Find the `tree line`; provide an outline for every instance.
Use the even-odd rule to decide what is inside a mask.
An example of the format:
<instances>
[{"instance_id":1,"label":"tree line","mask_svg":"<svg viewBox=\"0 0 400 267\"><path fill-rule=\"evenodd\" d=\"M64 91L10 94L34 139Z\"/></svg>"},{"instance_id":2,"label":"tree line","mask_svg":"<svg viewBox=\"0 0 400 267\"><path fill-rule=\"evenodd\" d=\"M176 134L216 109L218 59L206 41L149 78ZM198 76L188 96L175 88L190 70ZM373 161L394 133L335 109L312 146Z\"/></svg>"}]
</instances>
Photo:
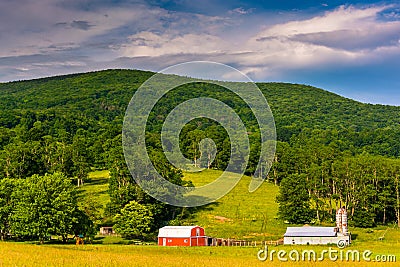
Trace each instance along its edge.
<instances>
[{"instance_id":1,"label":"tree line","mask_svg":"<svg viewBox=\"0 0 400 267\"><path fill-rule=\"evenodd\" d=\"M354 148L340 149L337 144L337 140L330 143L324 138L315 136L298 136L293 138L291 143L278 142L277 151L269 176L270 180L280 184L280 193L277 199L279 205L279 214L281 218L292 223L303 223L329 221L335 221L335 212L337 208L344 206L348 209L350 222L355 226L362 227L372 227L378 224L399 223L400 217L399 179L400 175L400 159L371 154L366 151L359 153Z\"/></svg>"}]
</instances>

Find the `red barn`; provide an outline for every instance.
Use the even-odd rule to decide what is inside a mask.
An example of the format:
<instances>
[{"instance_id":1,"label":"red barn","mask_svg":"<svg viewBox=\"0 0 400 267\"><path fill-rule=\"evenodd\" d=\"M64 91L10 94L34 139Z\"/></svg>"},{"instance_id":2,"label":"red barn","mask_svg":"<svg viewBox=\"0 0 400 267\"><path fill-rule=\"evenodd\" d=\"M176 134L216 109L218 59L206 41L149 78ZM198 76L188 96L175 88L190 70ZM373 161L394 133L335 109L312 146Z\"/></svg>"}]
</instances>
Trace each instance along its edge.
<instances>
[{"instance_id":1,"label":"red barn","mask_svg":"<svg viewBox=\"0 0 400 267\"><path fill-rule=\"evenodd\" d=\"M197 226L166 226L159 229L158 240L158 245L161 246L207 246L207 238L205 234L204 228Z\"/></svg>"}]
</instances>

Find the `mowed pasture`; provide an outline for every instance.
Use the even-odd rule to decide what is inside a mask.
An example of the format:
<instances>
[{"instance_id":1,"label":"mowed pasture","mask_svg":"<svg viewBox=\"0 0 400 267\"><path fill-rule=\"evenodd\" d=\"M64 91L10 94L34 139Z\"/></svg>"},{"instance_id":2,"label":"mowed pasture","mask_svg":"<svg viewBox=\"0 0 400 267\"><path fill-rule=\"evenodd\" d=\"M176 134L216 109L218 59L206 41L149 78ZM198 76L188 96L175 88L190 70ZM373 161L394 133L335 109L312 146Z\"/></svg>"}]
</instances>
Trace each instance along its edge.
<instances>
[{"instance_id":1,"label":"mowed pasture","mask_svg":"<svg viewBox=\"0 0 400 267\"><path fill-rule=\"evenodd\" d=\"M110 200L108 192L109 182L109 171L105 170L100 171L94 171L89 173L89 177L88 181L83 184L79 189L81 199L90 198L94 201L100 204L105 206Z\"/></svg>"}]
</instances>

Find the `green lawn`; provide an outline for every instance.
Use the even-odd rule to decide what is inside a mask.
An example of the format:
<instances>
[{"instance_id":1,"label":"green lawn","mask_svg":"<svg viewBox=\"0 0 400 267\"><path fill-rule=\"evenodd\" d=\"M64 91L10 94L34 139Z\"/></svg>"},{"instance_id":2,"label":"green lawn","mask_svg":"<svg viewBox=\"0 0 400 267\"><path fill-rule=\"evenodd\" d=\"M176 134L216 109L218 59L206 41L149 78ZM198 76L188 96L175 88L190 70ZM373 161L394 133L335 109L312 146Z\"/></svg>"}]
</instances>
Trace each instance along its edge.
<instances>
[{"instance_id":1,"label":"green lawn","mask_svg":"<svg viewBox=\"0 0 400 267\"><path fill-rule=\"evenodd\" d=\"M84 185L79 187L78 190L79 201L85 201L85 199L90 198L94 203L98 203L103 207L102 211L103 215L106 204L111 200L108 193L109 181L109 171L105 170L100 171L96 171L89 173L89 180L85 181Z\"/></svg>"},{"instance_id":2,"label":"green lawn","mask_svg":"<svg viewBox=\"0 0 400 267\"><path fill-rule=\"evenodd\" d=\"M280 188L268 182L263 183L258 190L252 193L248 193L248 186L251 178L245 175L239 182L235 188L225 196L215 202L203 207L198 208L198 211L184 223L189 224L196 224L205 227L207 235L217 237L254 240L275 240L281 238L285 230L285 224L276 218L278 206L275 200ZM185 179L192 181L195 186L200 186L211 182L220 176L223 171L213 170L205 170L202 172L188 173L184 173Z\"/></svg>"}]
</instances>

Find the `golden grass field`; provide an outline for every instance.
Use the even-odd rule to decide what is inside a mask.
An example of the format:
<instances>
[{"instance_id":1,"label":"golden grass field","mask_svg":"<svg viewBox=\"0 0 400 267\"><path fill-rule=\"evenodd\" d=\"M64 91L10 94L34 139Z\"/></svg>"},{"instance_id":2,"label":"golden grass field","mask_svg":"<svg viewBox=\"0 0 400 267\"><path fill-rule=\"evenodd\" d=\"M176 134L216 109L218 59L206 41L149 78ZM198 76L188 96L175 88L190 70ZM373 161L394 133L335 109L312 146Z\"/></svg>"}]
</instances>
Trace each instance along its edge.
<instances>
[{"instance_id":1,"label":"golden grass field","mask_svg":"<svg viewBox=\"0 0 400 267\"><path fill-rule=\"evenodd\" d=\"M261 262L257 258L258 248L222 247L190 247L192 248L178 247L140 246L132 245L86 245L82 246L68 245L39 245L23 243L2 242L0 245L0 266L227 266L231 267L238 266L244 266L248 267L253 266L399 266L399 263L383 263L371 262L367 264L366 262L346 262L339 261L333 262L327 259L321 262L309 262L305 261L295 262L291 261L285 262L279 262L278 260ZM283 249L289 252L293 247L280 246L276 247L271 247L268 249ZM295 249L306 249L298 247ZM321 247L316 249L320 251ZM383 250L392 250L389 248ZM399 259L399 252L397 253Z\"/></svg>"}]
</instances>

